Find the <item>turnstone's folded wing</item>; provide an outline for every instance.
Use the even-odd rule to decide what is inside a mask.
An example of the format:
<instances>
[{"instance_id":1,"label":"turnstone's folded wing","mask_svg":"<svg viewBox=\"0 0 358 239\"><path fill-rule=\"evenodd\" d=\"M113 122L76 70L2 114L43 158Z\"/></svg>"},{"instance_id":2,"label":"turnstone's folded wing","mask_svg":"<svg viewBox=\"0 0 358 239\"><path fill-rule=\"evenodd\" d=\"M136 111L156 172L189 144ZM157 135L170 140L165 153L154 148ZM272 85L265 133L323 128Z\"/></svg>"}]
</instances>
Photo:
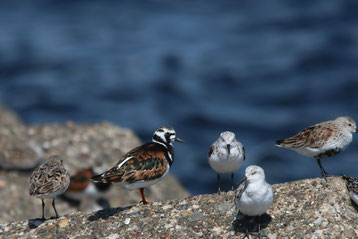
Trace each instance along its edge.
<instances>
[{"instance_id":1,"label":"turnstone's folded wing","mask_svg":"<svg viewBox=\"0 0 358 239\"><path fill-rule=\"evenodd\" d=\"M96 177L92 178L95 181L101 181L106 183L117 182L125 182L130 184L139 181L151 181L158 178L162 177L169 168L169 164L167 160L168 155L165 147L159 144L155 143L147 143L130 151L122 157L120 161L110 170Z\"/></svg>"}]
</instances>

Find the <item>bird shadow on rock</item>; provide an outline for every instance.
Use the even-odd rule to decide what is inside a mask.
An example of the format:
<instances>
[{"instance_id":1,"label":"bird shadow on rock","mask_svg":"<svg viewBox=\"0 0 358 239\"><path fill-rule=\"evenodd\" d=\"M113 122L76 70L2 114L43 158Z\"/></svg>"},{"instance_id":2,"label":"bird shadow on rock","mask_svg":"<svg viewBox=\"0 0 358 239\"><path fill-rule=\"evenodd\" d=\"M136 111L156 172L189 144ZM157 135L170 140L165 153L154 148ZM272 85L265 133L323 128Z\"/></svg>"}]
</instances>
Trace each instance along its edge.
<instances>
[{"instance_id":1,"label":"bird shadow on rock","mask_svg":"<svg viewBox=\"0 0 358 239\"><path fill-rule=\"evenodd\" d=\"M129 206L125 207L111 208L100 210L94 213L93 215L89 216L88 220L91 221L96 221L100 219L107 219L111 216L113 216L118 213L125 211L131 208L133 206Z\"/></svg>"},{"instance_id":2,"label":"bird shadow on rock","mask_svg":"<svg viewBox=\"0 0 358 239\"><path fill-rule=\"evenodd\" d=\"M263 215L259 216L246 216L239 213L236 218L232 223L235 233L242 232L240 233L253 232L258 232L259 230L259 225L261 230L267 227L268 225L272 220L271 216L269 214L265 213Z\"/></svg>"},{"instance_id":3,"label":"bird shadow on rock","mask_svg":"<svg viewBox=\"0 0 358 239\"><path fill-rule=\"evenodd\" d=\"M34 229L36 228L46 221L46 219L38 218L34 218L36 219L29 219L28 221L28 225L30 229Z\"/></svg>"}]
</instances>

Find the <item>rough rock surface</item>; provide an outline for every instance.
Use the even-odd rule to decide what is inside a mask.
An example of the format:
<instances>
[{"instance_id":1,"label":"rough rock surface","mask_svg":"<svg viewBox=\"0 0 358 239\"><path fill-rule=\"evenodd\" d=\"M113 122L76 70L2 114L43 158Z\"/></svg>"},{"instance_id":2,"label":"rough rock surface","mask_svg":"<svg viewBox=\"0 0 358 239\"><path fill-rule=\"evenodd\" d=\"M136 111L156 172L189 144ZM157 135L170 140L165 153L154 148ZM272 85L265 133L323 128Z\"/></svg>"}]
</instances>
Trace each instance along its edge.
<instances>
[{"instance_id":1,"label":"rough rock surface","mask_svg":"<svg viewBox=\"0 0 358 239\"><path fill-rule=\"evenodd\" d=\"M162 201L147 205L137 205L107 209L89 213L79 212L64 216L55 220L48 220L38 225L35 220L28 220L0 225L0 237L12 238L237 238L245 235L236 225L236 211L233 203L234 191L220 194L202 195L171 201ZM322 178L308 179L281 184L273 185L274 193L274 202L267 212L266 218L271 218L267 227L261 229L261 235L270 238L358 238L358 214L349 197L344 181L338 177L330 177L327 184Z\"/></svg>"},{"instance_id":2,"label":"rough rock surface","mask_svg":"<svg viewBox=\"0 0 358 239\"><path fill-rule=\"evenodd\" d=\"M0 125L3 126L12 126L21 125L23 124L19 117L4 105L0 103Z\"/></svg>"},{"instance_id":3,"label":"rough rock surface","mask_svg":"<svg viewBox=\"0 0 358 239\"><path fill-rule=\"evenodd\" d=\"M140 140L135 136L131 130L120 128L109 123L85 125L76 124L69 122L64 125L54 124L50 124L30 126L23 125L11 111L1 106L0 109L0 140L13 140L17 142L28 142L41 148L45 157L54 154L59 154L63 156L65 166L71 176L78 170L87 168L91 166L98 172L102 172L115 164L124 153L141 144ZM41 200L35 197L29 196L29 178L31 174L31 170L11 170L11 171L0 169L0 223L13 221L17 221L41 216ZM168 200L186 197L190 194L170 175L167 175L163 180L149 188L145 192L148 200ZM104 195L109 200L112 207L124 206L138 203L141 198L138 189L130 192L121 190L117 187L112 186L110 190ZM71 207L67 202L57 199L56 202L56 207L60 215L68 213L76 212L78 208ZM54 214L50 200L46 204L45 216L48 217ZM0 151L5 153L6 149L0 143ZM21 165L21 159L17 160Z\"/></svg>"}]
</instances>

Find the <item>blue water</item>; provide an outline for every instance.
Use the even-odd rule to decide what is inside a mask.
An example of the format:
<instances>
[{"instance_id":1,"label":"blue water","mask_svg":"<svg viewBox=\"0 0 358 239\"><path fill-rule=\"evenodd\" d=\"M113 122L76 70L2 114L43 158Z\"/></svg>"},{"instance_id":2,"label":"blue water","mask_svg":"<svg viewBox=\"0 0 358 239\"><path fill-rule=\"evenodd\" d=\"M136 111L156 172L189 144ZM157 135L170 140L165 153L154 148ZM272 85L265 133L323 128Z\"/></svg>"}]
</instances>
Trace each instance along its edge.
<instances>
[{"instance_id":1,"label":"blue water","mask_svg":"<svg viewBox=\"0 0 358 239\"><path fill-rule=\"evenodd\" d=\"M7 0L0 3L0 100L18 113L27 124L74 121L79 123L109 121L120 126L132 128L143 141L149 141L155 129L163 125L172 125L186 144L175 144L176 160L171 171L192 194L216 192L216 176L207 163L207 152L210 145L224 129L233 131L246 148L247 160L236 175L237 180L243 176L244 168L252 164L258 164L265 169L268 182L275 183L320 176L319 168L314 160L274 146L275 140L290 136L307 126L343 115L348 115L358 120L358 3L354 1L285 1L145 1L15 1ZM358 176L358 136L346 151L332 158L323 160L323 165L328 173ZM229 176L225 176L226 187L229 188Z\"/></svg>"}]
</instances>

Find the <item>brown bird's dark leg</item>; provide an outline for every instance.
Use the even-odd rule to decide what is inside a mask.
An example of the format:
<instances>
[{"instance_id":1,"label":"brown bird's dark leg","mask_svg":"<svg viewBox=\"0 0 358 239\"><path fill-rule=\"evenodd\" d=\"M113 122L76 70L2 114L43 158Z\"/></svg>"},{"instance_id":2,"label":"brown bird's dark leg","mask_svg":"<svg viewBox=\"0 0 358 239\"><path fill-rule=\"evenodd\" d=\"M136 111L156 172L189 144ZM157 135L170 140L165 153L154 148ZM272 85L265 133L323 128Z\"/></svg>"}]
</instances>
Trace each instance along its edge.
<instances>
[{"instance_id":1,"label":"brown bird's dark leg","mask_svg":"<svg viewBox=\"0 0 358 239\"><path fill-rule=\"evenodd\" d=\"M59 217L57 211L55 207L55 199L53 199L52 205L56 214L56 218L58 218Z\"/></svg>"},{"instance_id":2,"label":"brown bird's dark leg","mask_svg":"<svg viewBox=\"0 0 358 239\"><path fill-rule=\"evenodd\" d=\"M320 158L316 158L316 159L321 171L321 173L325 180L327 181L327 178L325 177L329 176L324 169L321 164L321 159Z\"/></svg>"},{"instance_id":3,"label":"brown bird's dark leg","mask_svg":"<svg viewBox=\"0 0 358 239\"><path fill-rule=\"evenodd\" d=\"M41 199L42 201L42 220L45 220L44 213L45 204L43 199Z\"/></svg>"},{"instance_id":4,"label":"brown bird's dark leg","mask_svg":"<svg viewBox=\"0 0 358 239\"><path fill-rule=\"evenodd\" d=\"M153 203L154 202L150 202L146 201L144 194L144 188L140 188L140 191L142 199L140 202L144 204L144 205L149 203Z\"/></svg>"}]
</instances>

